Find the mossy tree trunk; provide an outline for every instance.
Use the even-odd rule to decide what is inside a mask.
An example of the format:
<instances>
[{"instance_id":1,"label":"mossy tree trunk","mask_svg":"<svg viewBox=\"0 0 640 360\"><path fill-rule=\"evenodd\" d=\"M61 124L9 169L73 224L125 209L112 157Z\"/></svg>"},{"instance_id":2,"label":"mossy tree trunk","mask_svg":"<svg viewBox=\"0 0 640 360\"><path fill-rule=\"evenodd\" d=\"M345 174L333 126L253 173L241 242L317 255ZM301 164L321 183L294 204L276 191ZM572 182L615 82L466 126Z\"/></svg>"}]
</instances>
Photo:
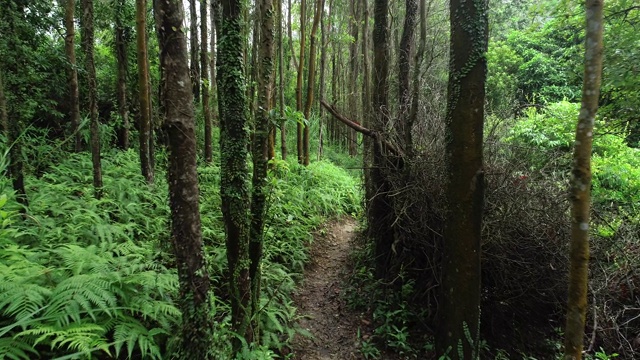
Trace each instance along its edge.
<instances>
[{"instance_id":1,"label":"mossy tree trunk","mask_svg":"<svg viewBox=\"0 0 640 360\"><path fill-rule=\"evenodd\" d=\"M308 166L310 162L310 150L309 148L310 132L309 128L310 114L314 97L316 65L316 54L317 34L317 30L321 19L324 6L324 0L317 0L310 37L309 63L308 68L307 89L306 100L304 110L304 117L307 121L304 126L303 133L303 165Z\"/></svg>"},{"instance_id":2,"label":"mossy tree trunk","mask_svg":"<svg viewBox=\"0 0 640 360\"><path fill-rule=\"evenodd\" d=\"M582 91L582 104L577 125L571 188L572 210L569 283L568 298L568 305L565 332L565 360L580 360L582 356L587 299L589 251L589 235L591 187L591 157L594 126L600 91L602 63L603 0L586 0L586 26L584 75Z\"/></svg>"},{"instance_id":3,"label":"mossy tree trunk","mask_svg":"<svg viewBox=\"0 0 640 360\"><path fill-rule=\"evenodd\" d=\"M204 142L204 151L205 163L211 164L213 160L212 129L212 124L210 104L208 66L209 68L208 49L208 25L207 4L206 0L200 0L201 24L201 50L200 50L202 89L202 103L204 118L204 127L205 131Z\"/></svg>"},{"instance_id":4,"label":"mossy tree trunk","mask_svg":"<svg viewBox=\"0 0 640 360\"><path fill-rule=\"evenodd\" d=\"M82 137L79 129L80 123L79 94L79 90L77 70L77 64L75 50L75 0L66 0L65 5L65 16L64 20L65 28L65 52L69 65L67 72L67 77L69 93L70 120L71 124L71 128L74 138L74 151L79 153L82 149Z\"/></svg>"},{"instance_id":5,"label":"mossy tree trunk","mask_svg":"<svg viewBox=\"0 0 640 360\"><path fill-rule=\"evenodd\" d=\"M116 94L118 109L118 113L120 117L121 123L118 129L118 144L120 148L125 150L129 148L129 116L127 100L127 71L128 67L127 42L125 31L125 26L123 23L124 14L126 5L124 0L117 0L115 11L115 45L117 65L117 75Z\"/></svg>"},{"instance_id":6,"label":"mossy tree trunk","mask_svg":"<svg viewBox=\"0 0 640 360\"><path fill-rule=\"evenodd\" d=\"M94 58L94 11L93 0L82 0L82 46L84 51L85 61L85 69L87 78L88 90L88 103L90 118L90 139L93 170L93 184L96 198L102 197L102 186L103 188L101 163L100 144L99 123L97 99L97 89L96 72Z\"/></svg>"},{"instance_id":7,"label":"mossy tree trunk","mask_svg":"<svg viewBox=\"0 0 640 360\"><path fill-rule=\"evenodd\" d=\"M243 26L242 16L244 4L241 0L222 0L222 13L218 51L218 93L220 114L221 184L222 209L226 232L227 257L229 272L229 291L231 303L232 321L233 330L251 343L250 315L251 311L251 287L249 275L249 260L248 255L250 227L249 220L249 207L250 199L248 177L248 169L246 161L248 140L247 123L247 104L245 94L246 85L243 54L244 41L242 36ZM233 345L235 350L239 350L241 343L236 339Z\"/></svg>"},{"instance_id":8,"label":"mossy tree trunk","mask_svg":"<svg viewBox=\"0 0 640 360\"><path fill-rule=\"evenodd\" d=\"M271 96L272 92L271 82L273 70L274 42L274 17L273 0L262 0L258 2L259 9L260 41L258 49L258 62L259 66L258 85L258 109L256 115L253 151L253 181L251 207L251 224L249 254L251 262L249 276L251 281L252 311L252 316L254 336L259 336L257 327L259 303L261 288L261 264L263 249L263 238L264 218L266 206L266 185L268 154L268 134L270 121L269 116L271 108Z\"/></svg>"},{"instance_id":9,"label":"mossy tree trunk","mask_svg":"<svg viewBox=\"0 0 640 360\"><path fill-rule=\"evenodd\" d=\"M151 122L150 101L149 72L147 60L148 56L146 34L146 0L136 0L136 26L138 81L138 91L140 116L139 123L139 151L141 167L141 172L148 184L154 183L154 175L151 160L150 144L152 140L151 137Z\"/></svg>"},{"instance_id":10,"label":"mossy tree trunk","mask_svg":"<svg viewBox=\"0 0 640 360\"><path fill-rule=\"evenodd\" d=\"M188 65L188 53L186 36L182 30L184 14L181 0L162 0L154 2L162 40L161 65L164 70L165 124L169 142L169 162L168 177L171 214L172 241L177 263L181 295L178 301L183 320L179 358L192 360L213 359L214 355L209 353L212 333L212 321L209 315L210 304L209 295L209 279L204 256L199 208L199 194L197 177L196 156L195 119L192 90Z\"/></svg>"},{"instance_id":11,"label":"mossy tree trunk","mask_svg":"<svg viewBox=\"0 0 640 360\"><path fill-rule=\"evenodd\" d=\"M446 192L448 211L445 221L443 253L439 330L436 334L437 354L441 356L446 354L452 359L477 359L479 340L479 314L481 282L480 271L481 247L481 230L484 189L483 150L483 133L486 67L485 53L487 48L488 31L487 20L487 4L485 0L470 1L452 0L450 10L450 24L451 38L446 120L446 155L448 170L448 180Z\"/></svg>"}]
</instances>

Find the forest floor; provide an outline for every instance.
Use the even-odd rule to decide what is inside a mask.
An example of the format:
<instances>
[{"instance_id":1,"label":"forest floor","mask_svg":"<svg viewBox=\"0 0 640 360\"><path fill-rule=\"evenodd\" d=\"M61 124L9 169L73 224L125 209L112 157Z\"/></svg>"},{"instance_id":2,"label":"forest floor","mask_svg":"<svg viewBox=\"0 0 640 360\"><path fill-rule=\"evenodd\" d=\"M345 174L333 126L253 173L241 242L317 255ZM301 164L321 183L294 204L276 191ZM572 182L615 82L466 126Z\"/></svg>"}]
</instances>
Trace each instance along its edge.
<instances>
[{"instance_id":1,"label":"forest floor","mask_svg":"<svg viewBox=\"0 0 640 360\"><path fill-rule=\"evenodd\" d=\"M310 254L310 261L305 271L303 283L294 295L294 301L300 317L298 325L311 333L312 337L297 335L293 341L294 360L341 360L364 359L359 349L362 342L368 339L372 330L370 315L349 309L342 295L350 268L350 257L357 232L357 222L351 218L343 218L326 224L325 229L316 234ZM384 359L394 359L385 355Z\"/></svg>"}]
</instances>

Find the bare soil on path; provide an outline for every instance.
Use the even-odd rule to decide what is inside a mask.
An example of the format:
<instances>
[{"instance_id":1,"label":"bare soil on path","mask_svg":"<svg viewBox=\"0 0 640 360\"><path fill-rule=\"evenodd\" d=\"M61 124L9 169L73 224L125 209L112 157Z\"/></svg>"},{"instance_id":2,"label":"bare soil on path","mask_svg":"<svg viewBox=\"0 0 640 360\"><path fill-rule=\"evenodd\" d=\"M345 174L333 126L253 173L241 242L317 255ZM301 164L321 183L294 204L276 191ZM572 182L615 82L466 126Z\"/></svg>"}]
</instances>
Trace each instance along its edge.
<instances>
[{"instance_id":1,"label":"bare soil on path","mask_svg":"<svg viewBox=\"0 0 640 360\"><path fill-rule=\"evenodd\" d=\"M358 350L358 328L363 326L363 316L348 309L341 295L344 282L349 268L348 262L353 240L356 234L356 221L351 218L345 218L327 224L325 229L316 235L310 254L310 262L305 270L304 281L294 295L294 301L298 309L298 314L301 318L298 323L300 327L309 331L314 337L310 338L297 334L293 342L294 360L346 360L363 358Z\"/></svg>"}]
</instances>

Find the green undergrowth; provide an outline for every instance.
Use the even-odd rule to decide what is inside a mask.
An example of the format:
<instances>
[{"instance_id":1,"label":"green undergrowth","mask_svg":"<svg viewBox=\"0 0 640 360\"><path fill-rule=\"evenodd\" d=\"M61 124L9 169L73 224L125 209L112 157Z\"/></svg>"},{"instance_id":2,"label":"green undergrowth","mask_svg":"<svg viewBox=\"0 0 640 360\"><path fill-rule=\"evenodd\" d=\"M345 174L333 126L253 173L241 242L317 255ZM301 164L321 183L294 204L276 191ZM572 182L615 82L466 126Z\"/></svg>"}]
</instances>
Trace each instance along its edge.
<instances>
[{"instance_id":1,"label":"green undergrowth","mask_svg":"<svg viewBox=\"0 0 640 360\"><path fill-rule=\"evenodd\" d=\"M177 348L181 315L174 302L178 293L178 282L170 242L169 215L165 174L158 170L155 185L147 186L139 173L138 154L134 151L113 151L103 155L104 197L96 201L91 184L91 161L88 154L73 154L53 165L40 177L28 176L26 182L30 206L23 216L6 177L0 179L0 359L11 359L170 358ZM275 161L269 179L269 206L267 210L260 320L262 334L261 343L245 350L242 359L268 359L277 357L297 330L292 326L297 315L291 299L291 294L307 260L307 250L313 229L329 217L360 212L360 195L356 180L343 170L325 161L313 163L307 168L289 162ZM215 327L211 341L213 351L220 360L232 358L229 340L232 336L226 290L226 260L219 192L219 166L199 167L203 235L212 285L212 311Z\"/></svg>"}]
</instances>

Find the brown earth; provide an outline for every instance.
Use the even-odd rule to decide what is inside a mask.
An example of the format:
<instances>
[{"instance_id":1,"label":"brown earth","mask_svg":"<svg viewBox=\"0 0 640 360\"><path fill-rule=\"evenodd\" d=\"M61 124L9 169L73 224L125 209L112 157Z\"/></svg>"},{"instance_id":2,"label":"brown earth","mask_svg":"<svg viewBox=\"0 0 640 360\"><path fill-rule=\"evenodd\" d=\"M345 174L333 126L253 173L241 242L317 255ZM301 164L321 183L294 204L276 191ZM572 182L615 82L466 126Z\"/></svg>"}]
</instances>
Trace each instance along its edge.
<instances>
[{"instance_id":1,"label":"brown earth","mask_svg":"<svg viewBox=\"0 0 640 360\"><path fill-rule=\"evenodd\" d=\"M367 340L372 330L370 316L366 314L356 312L348 308L342 295L349 268L350 254L356 234L357 224L353 218L345 218L328 224L316 235L310 254L310 261L304 275L304 281L294 295L294 299L300 318L298 325L309 332L313 337L295 335L292 346L295 360L341 360L364 359L359 349L363 340ZM383 356L384 360L392 357Z\"/></svg>"}]
</instances>

